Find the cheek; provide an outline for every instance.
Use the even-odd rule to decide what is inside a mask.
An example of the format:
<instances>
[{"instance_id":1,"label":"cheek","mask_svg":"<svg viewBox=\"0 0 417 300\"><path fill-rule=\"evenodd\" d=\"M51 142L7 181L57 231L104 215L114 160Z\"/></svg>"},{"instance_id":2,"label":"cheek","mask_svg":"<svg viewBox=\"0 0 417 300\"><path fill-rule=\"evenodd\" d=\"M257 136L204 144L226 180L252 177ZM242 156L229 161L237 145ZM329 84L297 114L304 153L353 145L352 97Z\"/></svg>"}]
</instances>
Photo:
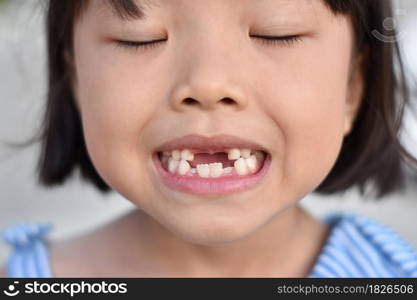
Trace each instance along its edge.
<instances>
[{"instance_id":1,"label":"cheek","mask_svg":"<svg viewBox=\"0 0 417 300\"><path fill-rule=\"evenodd\" d=\"M270 85L266 87L268 98L266 110L278 125L282 140L282 146L277 154L279 167L282 173L281 177L285 186L290 186L295 194L302 196L314 190L325 178L333 166L339 154L342 145L345 119L346 102L350 57L350 45L348 40L340 47L321 45L310 47L308 53L301 50L290 55L286 61L273 68L264 66L268 69L270 78L276 78L277 80L270 81Z\"/></svg>"},{"instance_id":2,"label":"cheek","mask_svg":"<svg viewBox=\"0 0 417 300\"><path fill-rule=\"evenodd\" d=\"M145 72L139 72L133 68L131 64L124 64L122 60L117 63L111 62L111 55L104 53L89 53L89 48L95 48L81 45L77 50L76 62L78 83L77 88L77 98L79 102L86 144L90 156L96 169L106 182L116 190L125 190L126 176L137 182L138 189L145 190L149 184L149 179L144 165L146 161L145 156L149 154L145 144L141 143L141 133L157 107L156 101L146 101L142 99L160 99L154 94L157 90L144 76ZM95 47L96 51L100 51L99 47Z\"/></svg>"}]
</instances>

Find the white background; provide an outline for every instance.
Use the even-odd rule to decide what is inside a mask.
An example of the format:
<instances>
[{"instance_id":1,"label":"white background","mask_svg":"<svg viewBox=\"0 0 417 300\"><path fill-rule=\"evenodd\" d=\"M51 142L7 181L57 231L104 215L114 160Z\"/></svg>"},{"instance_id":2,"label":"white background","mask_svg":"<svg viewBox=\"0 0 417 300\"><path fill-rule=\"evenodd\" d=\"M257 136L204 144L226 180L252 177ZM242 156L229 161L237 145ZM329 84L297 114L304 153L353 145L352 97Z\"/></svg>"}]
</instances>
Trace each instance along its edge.
<instances>
[{"instance_id":1,"label":"white background","mask_svg":"<svg viewBox=\"0 0 417 300\"><path fill-rule=\"evenodd\" d=\"M39 149L37 145L21 150L10 150L0 145L0 230L18 221L39 221L52 223L54 228L50 235L51 239L61 239L89 230L132 208L130 203L117 194L104 197L88 185L80 182L77 176L61 187L49 190L37 186L34 175L37 157ZM30 137L39 126L45 102L46 89L45 52L41 1L14 0L8 5L0 4L0 141L21 141ZM313 214L319 217L330 211L341 210L365 213L391 226L417 249L417 179L410 175L407 191L402 195L398 194L387 198L380 202L361 199L356 191L349 191L345 194L328 197L321 197L311 194L301 201ZM404 34L402 40L407 68L417 79L417 1L404 0L399 3L398 12L401 30ZM407 118L407 128L410 133L404 140L413 153L417 154L417 126L413 119ZM4 243L0 243L0 265L8 255L9 249Z\"/></svg>"}]
</instances>

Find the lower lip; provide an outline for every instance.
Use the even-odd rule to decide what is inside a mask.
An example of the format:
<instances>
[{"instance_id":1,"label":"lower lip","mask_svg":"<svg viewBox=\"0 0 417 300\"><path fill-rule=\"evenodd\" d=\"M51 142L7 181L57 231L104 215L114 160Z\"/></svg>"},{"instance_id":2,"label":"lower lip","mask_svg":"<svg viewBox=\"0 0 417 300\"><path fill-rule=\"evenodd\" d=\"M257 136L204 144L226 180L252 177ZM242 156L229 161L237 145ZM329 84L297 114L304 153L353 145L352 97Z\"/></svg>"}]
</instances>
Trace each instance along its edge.
<instances>
[{"instance_id":1,"label":"lower lip","mask_svg":"<svg viewBox=\"0 0 417 300\"><path fill-rule=\"evenodd\" d=\"M162 165L157 153L153 154L153 160L160 175L161 175L162 181L166 186L172 189L187 193L201 195L221 195L235 193L245 191L256 187L264 178L271 164L270 155L267 155L262 167L257 173L243 176L233 175L216 178L207 178L182 176L168 172Z\"/></svg>"}]
</instances>

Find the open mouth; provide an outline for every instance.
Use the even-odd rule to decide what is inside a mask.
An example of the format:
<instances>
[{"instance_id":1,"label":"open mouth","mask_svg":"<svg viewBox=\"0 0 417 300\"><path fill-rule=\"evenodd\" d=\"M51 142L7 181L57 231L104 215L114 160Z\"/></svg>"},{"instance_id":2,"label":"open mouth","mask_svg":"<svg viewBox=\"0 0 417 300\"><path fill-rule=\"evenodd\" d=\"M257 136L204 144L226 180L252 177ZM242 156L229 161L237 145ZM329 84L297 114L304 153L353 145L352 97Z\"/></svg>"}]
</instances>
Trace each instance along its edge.
<instances>
[{"instance_id":1,"label":"open mouth","mask_svg":"<svg viewBox=\"0 0 417 300\"><path fill-rule=\"evenodd\" d=\"M253 187L259 183L266 173L271 161L269 154L261 150L241 149L234 148L221 151L204 152L200 150L184 149L159 152L154 153L154 161L160 174L161 174L163 181L168 187L185 192L196 194L225 194L244 190Z\"/></svg>"},{"instance_id":2,"label":"open mouth","mask_svg":"<svg viewBox=\"0 0 417 300\"><path fill-rule=\"evenodd\" d=\"M177 174L181 176L208 178L216 178L235 175L240 176L255 174L261 169L265 160L267 154L263 151L259 150L241 149L232 148L223 152L207 153L197 152L187 149L159 152L158 157L164 169L172 174Z\"/></svg>"}]
</instances>

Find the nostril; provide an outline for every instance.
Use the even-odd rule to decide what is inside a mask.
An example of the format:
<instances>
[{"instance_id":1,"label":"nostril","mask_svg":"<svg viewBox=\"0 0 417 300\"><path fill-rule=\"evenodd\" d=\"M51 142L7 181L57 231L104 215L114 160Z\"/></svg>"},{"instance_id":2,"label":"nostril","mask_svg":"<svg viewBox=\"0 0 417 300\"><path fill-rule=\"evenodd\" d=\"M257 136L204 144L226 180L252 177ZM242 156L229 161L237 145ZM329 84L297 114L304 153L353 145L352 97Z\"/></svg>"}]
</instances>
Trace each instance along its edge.
<instances>
[{"instance_id":1,"label":"nostril","mask_svg":"<svg viewBox=\"0 0 417 300\"><path fill-rule=\"evenodd\" d=\"M229 105L231 105L235 103L235 101L233 99L229 98L224 98L221 100L224 104Z\"/></svg>"},{"instance_id":2,"label":"nostril","mask_svg":"<svg viewBox=\"0 0 417 300\"><path fill-rule=\"evenodd\" d=\"M187 98L183 100L184 104L190 105L194 105L198 104L198 101L194 100L196 99L189 98Z\"/></svg>"},{"instance_id":3,"label":"nostril","mask_svg":"<svg viewBox=\"0 0 417 300\"><path fill-rule=\"evenodd\" d=\"M196 106L196 105L200 104L199 101L196 100L192 98L188 97L188 98L183 99L183 104L192 106ZM233 105L237 102L230 98L224 98L220 100L220 102L226 105Z\"/></svg>"}]
</instances>

